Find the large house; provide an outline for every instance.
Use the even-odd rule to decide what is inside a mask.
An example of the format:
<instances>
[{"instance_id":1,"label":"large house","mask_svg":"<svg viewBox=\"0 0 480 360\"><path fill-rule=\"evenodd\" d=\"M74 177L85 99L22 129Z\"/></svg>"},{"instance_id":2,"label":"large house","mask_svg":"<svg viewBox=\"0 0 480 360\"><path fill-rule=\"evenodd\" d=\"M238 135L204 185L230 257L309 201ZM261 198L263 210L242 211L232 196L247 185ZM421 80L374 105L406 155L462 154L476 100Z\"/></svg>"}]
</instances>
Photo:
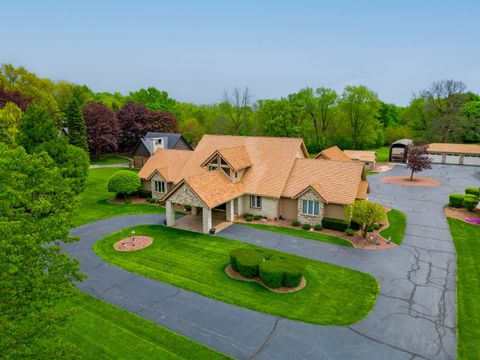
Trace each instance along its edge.
<instances>
[{"instance_id":1,"label":"large house","mask_svg":"<svg viewBox=\"0 0 480 360\"><path fill-rule=\"evenodd\" d=\"M316 159L324 159L342 161L359 161L364 163L366 170L371 170L375 168L376 164L376 151L354 150L342 150L336 146L332 146L332 147L325 149L315 156Z\"/></svg>"},{"instance_id":2,"label":"large house","mask_svg":"<svg viewBox=\"0 0 480 360\"><path fill-rule=\"evenodd\" d=\"M191 145L183 138L182 134L174 133L168 133L148 132L138 143L133 152L133 160L135 169L143 167L149 158L159 149L168 148L166 149L171 149L192 150Z\"/></svg>"},{"instance_id":3,"label":"large house","mask_svg":"<svg viewBox=\"0 0 480 360\"><path fill-rule=\"evenodd\" d=\"M194 151L160 149L149 159L139 173L143 189L152 191L152 196L166 202L167 226L175 225L174 205L192 205L192 215L201 216L203 233L208 233L212 227L212 211L222 212L225 221L233 221L236 217L246 213L262 216L269 219L281 219L295 220L313 225L320 224L323 217L344 219L344 206L353 202L357 199L366 199L368 185L364 173L364 164L360 162L310 159L302 139L298 138L282 138L238 136L204 135Z\"/></svg>"}]
</instances>

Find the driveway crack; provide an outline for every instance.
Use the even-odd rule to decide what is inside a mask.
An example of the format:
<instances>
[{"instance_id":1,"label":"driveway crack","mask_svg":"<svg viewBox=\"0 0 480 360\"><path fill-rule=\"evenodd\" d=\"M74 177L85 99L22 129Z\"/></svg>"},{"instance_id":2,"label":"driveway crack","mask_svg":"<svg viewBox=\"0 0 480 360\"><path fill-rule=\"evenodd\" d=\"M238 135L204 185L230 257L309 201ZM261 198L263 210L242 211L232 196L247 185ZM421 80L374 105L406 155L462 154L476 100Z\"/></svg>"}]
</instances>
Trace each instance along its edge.
<instances>
[{"instance_id":1,"label":"driveway crack","mask_svg":"<svg viewBox=\"0 0 480 360\"><path fill-rule=\"evenodd\" d=\"M257 351L250 356L249 359L254 359L264 351L270 344L272 340L273 335L281 318L276 318L276 320L272 329L268 335L267 336L264 342Z\"/></svg>"}]
</instances>

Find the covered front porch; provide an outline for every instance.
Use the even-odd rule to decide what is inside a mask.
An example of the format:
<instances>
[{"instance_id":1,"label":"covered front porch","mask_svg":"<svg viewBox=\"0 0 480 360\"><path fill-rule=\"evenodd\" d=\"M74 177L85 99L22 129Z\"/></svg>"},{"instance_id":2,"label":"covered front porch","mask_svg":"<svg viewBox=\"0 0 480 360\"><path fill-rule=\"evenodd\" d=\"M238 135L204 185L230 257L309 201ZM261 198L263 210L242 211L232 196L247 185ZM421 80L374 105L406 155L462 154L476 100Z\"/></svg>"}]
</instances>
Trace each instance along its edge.
<instances>
[{"instance_id":1,"label":"covered front porch","mask_svg":"<svg viewBox=\"0 0 480 360\"><path fill-rule=\"evenodd\" d=\"M232 224L234 220L234 200L231 200L212 209L205 205L199 206L188 204L180 204L169 199L166 203L166 226L178 228L190 231L199 232L206 234L219 232ZM175 205L191 205L191 213L178 219L175 218Z\"/></svg>"}]
</instances>

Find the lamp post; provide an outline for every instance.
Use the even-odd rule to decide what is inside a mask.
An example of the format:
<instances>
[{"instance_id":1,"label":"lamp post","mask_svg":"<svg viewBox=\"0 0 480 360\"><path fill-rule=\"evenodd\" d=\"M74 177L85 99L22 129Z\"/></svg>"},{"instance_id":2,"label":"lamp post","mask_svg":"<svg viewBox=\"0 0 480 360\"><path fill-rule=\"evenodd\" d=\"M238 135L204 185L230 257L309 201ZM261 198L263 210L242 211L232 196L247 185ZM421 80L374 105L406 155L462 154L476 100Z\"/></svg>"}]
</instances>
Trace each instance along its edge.
<instances>
[{"instance_id":1,"label":"lamp post","mask_svg":"<svg viewBox=\"0 0 480 360\"><path fill-rule=\"evenodd\" d=\"M132 239L132 246L135 246L135 230L133 230L131 231Z\"/></svg>"}]
</instances>

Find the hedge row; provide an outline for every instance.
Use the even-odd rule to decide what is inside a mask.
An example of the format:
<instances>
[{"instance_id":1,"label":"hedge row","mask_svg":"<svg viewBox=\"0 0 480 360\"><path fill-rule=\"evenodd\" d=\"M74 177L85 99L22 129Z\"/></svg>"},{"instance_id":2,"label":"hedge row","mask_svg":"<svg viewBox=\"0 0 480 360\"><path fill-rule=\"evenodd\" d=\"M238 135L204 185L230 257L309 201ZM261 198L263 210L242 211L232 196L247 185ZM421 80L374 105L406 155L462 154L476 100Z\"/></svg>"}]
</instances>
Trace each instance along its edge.
<instances>
[{"instance_id":1,"label":"hedge row","mask_svg":"<svg viewBox=\"0 0 480 360\"><path fill-rule=\"evenodd\" d=\"M322 220L322 224L323 228L328 229L335 230L343 232L349 227L349 223L346 221L332 218L324 217Z\"/></svg>"},{"instance_id":2,"label":"hedge row","mask_svg":"<svg viewBox=\"0 0 480 360\"><path fill-rule=\"evenodd\" d=\"M259 276L264 283L271 288L290 287L295 287L299 285L302 278L305 265L301 260L291 257L279 255L267 250L241 248L230 251L230 264L233 269L247 278L253 278Z\"/></svg>"},{"instance_id":3,"label":"hedge row","mask_svg":"<svg viewBox=\"0 0 480 360\"><path fill-rule=\"evenodd\" d=\"M480 198L480 188L465 188L465 194L451 194L449 197L449 203L451 207L458 208L464 207L471 211L475 209L479 202Z\"/></svg>"}]
</instances>

